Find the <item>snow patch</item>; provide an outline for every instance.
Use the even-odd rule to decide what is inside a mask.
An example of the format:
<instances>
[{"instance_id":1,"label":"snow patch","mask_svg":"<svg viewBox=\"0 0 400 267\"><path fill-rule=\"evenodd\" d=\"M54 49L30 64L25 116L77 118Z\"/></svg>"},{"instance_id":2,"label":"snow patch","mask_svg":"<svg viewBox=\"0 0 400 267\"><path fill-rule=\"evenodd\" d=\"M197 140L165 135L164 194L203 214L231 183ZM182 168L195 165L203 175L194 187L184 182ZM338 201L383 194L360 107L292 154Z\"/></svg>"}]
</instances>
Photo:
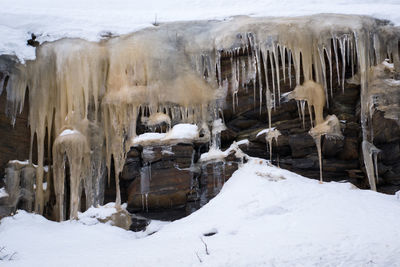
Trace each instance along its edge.
<instances>
[{"instance_id":1,"label":"snow patch","mask_svg":"<svg viewBox=\"0 0 400 267\"><path fill-rule=\"evenodd\" d=\"M275 129L275 127L270 128L264 129L257 133L256 137L258 137L264 134L266 134L271 131L274 131Z\"/></svg>"},{"instance_id":2,"label":"snow patch","mask_svg":"<svg viewBox=\"0 0 400 267\"><path fill-rule=\"evenodd\" d=\"M157 142L162 143L167 142L173 140L182 139L193 140L199 137L198 129L197 125L191 124L176 124L170 131L166 133L145 133L133 138L132 142L136 145L145 143L150 142Z\"/></svg>"},{"instance_id":3,"label":"snow patch","mask_svg":"<svg viewBox=\"0 0 400 267\"><path fill-rule=\"evenodd\" d=\"M82 213L78 211L78 220L84 224L87 225L91 225L99 223L99 219L103 219L103 220L109 217L118 212L113 201L102 206L95 207L91 207L86 211ZM121 209L126 210L127 204L125 203L121 205Z\"/></svg>"},{"instance_id":4,"label":"snow patch","mask_svg":"<svg viewBox=\"0 0 400 267\"><path fill-rule=\"evenodd\" d=\"M9 195L4 187L3 187L1 188L0 189L0 199L6 197L10 196Z\"/></svg>"},{"instance_id":5,"label":"snow patch","mask_svg":"<svg viewBox=\"0 0 400 267\"><path fill-rule=\"evenodd\" d=\"M201 162L208 161L218 160L222 160L227 157L230 153L234 151L236 156L240 158L247 157L247 155L242 152L239 147L239 145L249 144L248 143L250 142L246 139L238 142L233 142L229 148L224 151L214 147L211 147L208 152L201 154L199 161Z\"/></svg>"},{"instance_id":6,"label":"snow patch","mask_svg":"<svg viewBox=\"0 0 400 267\"><path fill-rule=\"evenodd\" d=\"M76 130L66 129L58 136L62 137L61 136L71 135L72 134L76 134L80 133L80 132Z\"/></svg>"}]
</instances>

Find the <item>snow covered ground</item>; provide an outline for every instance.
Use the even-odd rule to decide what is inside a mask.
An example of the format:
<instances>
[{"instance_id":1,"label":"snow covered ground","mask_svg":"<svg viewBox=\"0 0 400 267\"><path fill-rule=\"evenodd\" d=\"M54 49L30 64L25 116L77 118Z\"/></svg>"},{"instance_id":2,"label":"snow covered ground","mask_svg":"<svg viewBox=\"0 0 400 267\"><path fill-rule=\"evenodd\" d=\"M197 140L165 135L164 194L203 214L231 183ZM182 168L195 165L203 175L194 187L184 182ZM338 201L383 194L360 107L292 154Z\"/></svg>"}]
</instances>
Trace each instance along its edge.
<instances>
[{"instance_id":1,"label":"snow covered ground","mask_svg":"<svg viewBox=\"0 0 400 267\"><path fill-rule=\"evenodd\" d=\"M241 167L223 187L221 193L202 208L186 218L164 225L156 224L150 226L157 230L161 228L157 233L148 236L144 233L135 233L105 224L86 225L78 221L70 221L59 223L49 221L40 216L22 212L2 220L0 226L0 247L5 247L0 252L0 257L10 255L0 262L1 266L184 266L362 266L400 266L400 200L394 196L356 189L348 183L328 183L320 184L315 180L307 179L285 170L269 166L265 160L252 159Z\"/></svg>"},{"instance_id":2,"label":"snow covered ground","mask_svg":"<svg viewBox=\"0 0 400 267\"><path fill-rule=\"evenodd\" d=\"M162 22L185 20L212 19L222 19L236 15L269 16L290 16L307 15L319 13L339 13L348 14L371 15L378 18L392 20L395 24L400 25L400 4L398 0L301 0L249 0L245 1L239 0L170 0L166 1L158 0L137 1L123 0L70 0L66 1L58 0L2 0L0 6L0 54L16 54L21 60L35 58L34 48L26 45L26 41L30 39L31 33L37 34L40 42L59 39L63 37L79 37L89 40L99 40L102 35L128 33L142 28L151 26L155 21Z\"/></svg>"}]
</instances>

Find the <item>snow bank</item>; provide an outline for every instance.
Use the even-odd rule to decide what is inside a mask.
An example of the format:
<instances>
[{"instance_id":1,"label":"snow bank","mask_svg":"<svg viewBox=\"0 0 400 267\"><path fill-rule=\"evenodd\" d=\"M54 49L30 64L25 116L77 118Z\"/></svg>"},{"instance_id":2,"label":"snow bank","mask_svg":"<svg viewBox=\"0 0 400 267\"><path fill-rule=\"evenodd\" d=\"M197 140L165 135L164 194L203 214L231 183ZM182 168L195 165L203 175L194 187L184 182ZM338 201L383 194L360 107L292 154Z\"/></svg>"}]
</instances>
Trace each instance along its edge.
<instances>
[{"instance_id":1,"label":"snow bank","mask_svg":"<svg viewBox=\"0 0 400 267\"><path fill-rule=\"evenodd\" d=\"M308 179L285 170L270 166L262 159L249 159L225 184L220 193L205 206L190 216L166 225L155 234L142 238L137 234L104 224L88 226L76 221L57 223L49 221L38 215L21 212L14 216L3 219L0 225L1 245L5 247L5 253L16 253L12 260L4 263L9 266L160 266L214 266L373 266L400 266L400 229L398 225L400 214L400 203L395 196L357 189L349 183L328 183L320 184L315 180Z\"/></svg>"},{"instance_id":2,"label":"snow bank","mask_svg":"<svg viewBox=\"0 0 400 267\"><path fill-rule=\"evenodd\" d=\"M0 23L0 54L16 54L20 60L36 58L34 48L26 45L27 40L31 38L31 33L38 35L38 41L42 42L55 40L65 37L78 37L93 41L99 40L105 36L122 34L132 32L145 27L152 27L152 23L188 20L209 19L224 19L231 16L240 15L265 16L291 16L308 15L320 13L334 13L368 15L383 19L389 19L399 26L400 22L400 2L393 0L366 0L362 1L358 0L304 0L300 1L292 0L281 1L271 0L251 0L247 1L231 0L222 0L218 1L210 0L188 0L184 1L178 0L163 1L159 0L137 1L119 0L115 1L99 0L89 0L83 1L77 0L63 1L41 0L37 1L19 0L3 0L1 4Z\"/></svg>"}]
</instances>

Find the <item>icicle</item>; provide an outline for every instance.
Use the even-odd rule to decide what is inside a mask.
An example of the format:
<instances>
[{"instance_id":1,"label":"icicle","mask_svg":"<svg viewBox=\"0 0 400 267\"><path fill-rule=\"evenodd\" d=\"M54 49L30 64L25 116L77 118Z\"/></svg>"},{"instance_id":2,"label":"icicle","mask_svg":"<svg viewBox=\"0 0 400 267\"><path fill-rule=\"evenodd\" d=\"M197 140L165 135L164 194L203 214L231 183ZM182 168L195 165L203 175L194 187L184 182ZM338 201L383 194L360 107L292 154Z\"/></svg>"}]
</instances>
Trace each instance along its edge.
<instances>
[{"instance_id":1,"label":"icicle","mask_svg":"<svg viewBox=\"0 0 400 267\"><path fill-rule=\"evenodd\" d=\"M332 68L333 70L332 63L332 57L331 48L329 45L327 50L325 50L327 53L329 68L329 75L330 85L330 89L331 99L333 99L333 79Z\"/></svg>"},{"instance_id":2,"label":"icicle","mask_svg":"<svg viewBox=\"0 0 400 267\"><path fill-rule=\"evenodd\" d=\"M243 88L245 87L245 83L247 78L246 69L246 64L245 60L244 60L240 58L239 63L240 61L241 71L241 87Z\"/></svg>"},{"instance_id":3,"label":"icicle","mask_svg":"<svg viewBox=\"0 0 400 267\"><path fill-rule=\"evenodd\" d=\"M315 144L316 142L318 157L319 161L320 177L320 183L324 182L323 181L322 168L322 160L321 143L321 135L318 135L315 139L314 137Z\"/></svg>"},{"instance_id":4,"label":"icicle","mask_svg":"<svg viewBox=\"0 0 400 267\"><path fill-rule=\"evenodd\" d=\"M280 91L280 79L279 68L278 53L275 43L273 47L274 53L274 59L276 67L276 77L277 81L278 97L278 105L280 105L280 100L281 96Z\"/></svg>"},{"instance_id":5,"label":"icicle","mask_svg":"<svg viewBox=\"0 0 400 267\"><path fill-rule=\"evenodd\" d=\"M364 140L362 143L362 148L364 161L367 174L371 190L376 191L376 181L378 177L377 174L378 174L377 159L377 154L381 151L368 141Z\"/></svg>"},{"instance_id":6,"label":"icicle","mask_svg":"<svg viewBox=\"0 0 400 267\"><path fill-rule=\"evenodd\" d=\"M301 100L296 100L297 108L300 122L302 119L301 112L300 101Z\"/></svg>"},{"instance_id":7,"label":"icicle","mask_svg":"<svg viewBox=\"0 0 400 267\"><path fill-rule=\"evenodd\" d=\"M260 115L262 112L262 98L263 100L262 91L263 90L262 83L261 67L260 56L261 58L260 53L261 53L259 49L255 45L256 53L255 51L256 59L257 69L259 81L259 109Z\"/></svg>"},{"instance_id":8,"label":"icicle","mask_svg":"<svg viewBox=\"0 0 400 267\"><path fill-rule=\"evenodd\" d=\"M291 70L292 52L291 50L290 50L288 50L288 76L290 89L292 86Z\"/></svg>"},{"instance_id":9,"label":"icicle","mask_svg":"<svg viewBox=\"0 0 400 267\"><path fill-rule=\"evenodd\" d=\"M278 146L278 138L281 134L280 131L274 128L269 128L266 134L266 141L267 141L269 145L270 158L271 164L272 162L272 141L275 140L275 141Z\"/></svg>"},{"instance_id":10,"label":"icicle","mask_svg":"<svg viewBox=\"0 0 400 267\"><path fill-rule=\"evenodd\" d=\"M352 39L350 39L350 60L352 75L351 77L354 77L354 73L355 75L354 70L354 47L353 47L354 45Z\"/></svg>"},{"instance_id":11,"label":"icicle","mask_svg":"<svg viewBox=\"0 0 400 267\"><path fill-rule=\"evenodd\" d=\"M296 81L296 85L300 85L301 68L300 62L301 60L301 53L298 51L294 51L294 63L295 69Z\"/></svg>"},{"instance_id":12,"label":"icicle","mask_svg":"<svg viewBox=\"0 0 400 267\"><path fill-rule=\"evenodd\" d=\"M342 93L344 93L344 84L345 78L346 60L346 43L347 37L345 36L340 39L339 40L340 47L342 56L342 83L341 81L342 89Z\"/></svg>"},{"instance_id":13,"label":"icicle","mask_svg":"<svg viewBox=\"0 0 400 267\"><path fill-rule=\"evenodd\" d=\"M326 100L327 107L329 108L329 101L327 88L326 65L324 56L324 52L325 48L318 48L318 51L321 65L322 71L322 75L324 88Z\"/></svg>"},{"instance_id":14,"label":"icicle","mask_svg":"<svg viewBox=\"0 0 400 267\"><path fill-rule=\"evenodd\" d=\"M148 212L148 193L145 193L145 200L146 212Z\"/></svg>"},{"instance_id":15,"label":"icicle","mask_svg":"<svg viewBox=\"0 0 400 267\"><path fill-rule=\"evenodd\" d=\"M313 123L312 110L312 106L308 103L307 103L310 120L310 124L312 128L313 127Z\"/></svg>"},{"instance_id":16,"label":"icicle","mask_svg":"<svg viewBox=\"0 0 400 267\"><path fill-rule=\"evenodd\" d=\"M271 67L272 81L273 92L274 100L276 95L275 84L275 70L273 62L272 53L274 52L269 51L270 67ZM274 110L276 106L276 101L274 101Z\"/></svg>"},{"instance_id":17,"label":"icicle","mask_svg":"<svg viewBox=\"0 0 400 267\"><path fill-rule=\"evenodd\" d=\"M233 112L235 112L236 107L237 97L239 86L238 76L237 71L237 64L236 60L234 56L231 56L230 61L231 59L231 68L232 76L231 80L232 96L232 100Z\"/></svg>"},{"instance_id":18,"label":"icicle","mask_svg":"<svg viewBox=\"0 0 400 267\"><path fill-rule=\"evenodd\" d=\"M335 58L337 73L338 84L340 85L340 79L339 68L338 57L337 40L336 36L333 36L332 38L333 42L333 46L334 50Z\"/></svg>"},{"instance_id":19,"label":"icicle","mask_svg":"<svg viewBox=\"0 0 400 267\"><path fill-rule=\"evenodd\" d=\"M223 119L217 119L213 121L212 128L212 132L211 147L216 150L220 148L221 144L220 135L222 131L226 130L226 127L222 120Z\"/></svg>"},{"instance_id":20,"label":"icicle","mask_svg":"<svg viewBox=\"0 0 400 267\"><path fill-rule=\"evenodd\" d=\"M305 105L306 101L304 100L300 100L301 113L302 117L302 124L304 130L305 127Z\"/></svg>"},{"instance_id":21,"label":"icicle","mask_svg":"<svg viewBox=\"0 0 400 267\"><path fill-rule=\"evenodd\" d=\"M283 80L285 83L286 79L286 61L285 63L286 57L285 59L286 55L286 47L284 46L280 46L281 62L283 73Z\"/></svg>"},{"instance_id":22,"label":"icicle","mask_svg":"<svg viewBox=\"0 0 400 267\"><path fill-rule=\"evenodd\" d=\"M318 124L309 131L309 133L313 138L316 144L318 153L320 172L320 183L324 182L323 181L322 174L322 161L321 142L321 138L324 134L327 138L341 139L344 137L343 136L341 132L340 125L338 118L334 115L328 115L324 121Z\"/></svg>"}]
</instances>

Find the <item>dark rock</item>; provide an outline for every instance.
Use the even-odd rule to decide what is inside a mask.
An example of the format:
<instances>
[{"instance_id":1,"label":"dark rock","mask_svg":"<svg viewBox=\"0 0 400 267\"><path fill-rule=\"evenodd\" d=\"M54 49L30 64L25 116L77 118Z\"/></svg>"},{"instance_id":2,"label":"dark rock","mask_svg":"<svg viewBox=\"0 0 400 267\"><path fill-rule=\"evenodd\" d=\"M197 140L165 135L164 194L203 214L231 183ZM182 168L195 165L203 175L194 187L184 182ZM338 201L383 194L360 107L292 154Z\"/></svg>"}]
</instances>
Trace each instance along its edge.
<instances>
[{"instance_id":1,"label":"dark rock","mask_svg":"<svg viewBox=\"0 0 400 267\"><path fill-rule=\"evenodd\" d=\"M341 152L342 152L345 144L345 140L343 139L332 139L324 138L324 140L322 146L322 152L324 156L324 158L333 157L334 157Z\"/></svg>"},{"instance_id":2,"label":"dark rock","mask_svg":"<svg viewBox=\"0 0 400 267\"><path fill-rule=\"evenodd\" d=\"M31 39L28 40L27 43L29 46L37 47L41 44L36 40L36 35L32 33L31 35Z\"/></svg>"},{"instance_id":3,"label":"dark rock","mask_svg":"<svg viewBox=\"0 0 400 267\"><path fill-rule=\"evenodd\" d=\"M121 174L121 178L125 180L132 180L137 178L140 177L140 168L142 167L141 164L141 159L138 157L127 157L123 170Z\"/></svg>"},{"instance_id":4,"label":"dark rock","mask_svg":"<svg viewBox=\"0 0 400 267\"><path fill-rule=\"evenodd\" d=\"M400 141L400 128L398 124L393 120L388 119L384 118L383 112L377 111L376 111L373 116L372 121L372 125L374 133L374 144L378 144L389 143Z\"/></svg>"},{"instance_id":5,"label":"dark rock","mask_svg":"<svg viewBox=\"0 0 400 267\"><path fill-rule=\"evenodd\" d=\"M150 224L151 220L148 219L144 217L136 215L132 215L131 217L132 221L132 224L131 224L129 229L135 232L144 231L149 224Z\"/></svg>"},{"instance_id":6,"label":"dark rock","mask_svg":"<svg viewBox=\"0 0 400 267\"><path fill-rule=\"evenodd\" d=\"M389 165L399 162L400 158L400 142L392 142L390 143L382 144L377 146L381 151L378 155L379 158L384 164Z\"/></svg>"},{"instance_id":7,"label":"dark rock","mask_svg":"<svg viewBox=\"0 0 400 267\"><path fill-rule=\"evenodd\" d=\"M359 159L359 139L354 137L347 137L345 138L344 139L344 144L343 148L338 155L338 158L342 160L352 160Z\"/></svg>"},{"instance_id":8,"label":"dark rock","mask_svg":"<svg viewBox=\"0 0 400 267\"><path fill-rule=\"evenodd\" d=\"M143 148L141 155L142 165L139 170L135 170L134 174L139 172L138 179L133 180L128 189L128 209L132 211L145 210L168 209L186 205L187 200L187 196L191 188L194 173L190 168L192 163L195 150L192 145L184 144L178 144L170 146L155 146ZM140 182L147 184L144 189Z\"/></svg>"},{"instance_id":9,"label":"dark rock","mask_svg":"<svg viewBox=\"0 0 400 267\"><path fill-rule=\"evenodd\" d=\"M305 134L298 134L290 135L289 138L289 143L292 153L292 157L297 158L304 157L316 151L316 145L313 139L308 133L303 133Z\"/></svg>"},{"instance_id":10,"label":"dark rock","mask_svg":"<svg viewBox=\"0 0 400 267\"><path fill-rule=\"evenodd\" d=\"M392 170L388 170L382 177L384 181L388 184L399 186L400 184L400 175L396 173L395 174Z\"/></svg>"},{"instance_id":11,"label":"dark rock","mask_svg":"<svg viewBox=\"0 0 400 267\"><path fill-rule=\"evenodd\" d=\"M237 137L238 136L236 132L231 129L227 128L227 129L221 132L221 141L222 147L229 147L230 145Z\"/></svg>"}]
</instances>

